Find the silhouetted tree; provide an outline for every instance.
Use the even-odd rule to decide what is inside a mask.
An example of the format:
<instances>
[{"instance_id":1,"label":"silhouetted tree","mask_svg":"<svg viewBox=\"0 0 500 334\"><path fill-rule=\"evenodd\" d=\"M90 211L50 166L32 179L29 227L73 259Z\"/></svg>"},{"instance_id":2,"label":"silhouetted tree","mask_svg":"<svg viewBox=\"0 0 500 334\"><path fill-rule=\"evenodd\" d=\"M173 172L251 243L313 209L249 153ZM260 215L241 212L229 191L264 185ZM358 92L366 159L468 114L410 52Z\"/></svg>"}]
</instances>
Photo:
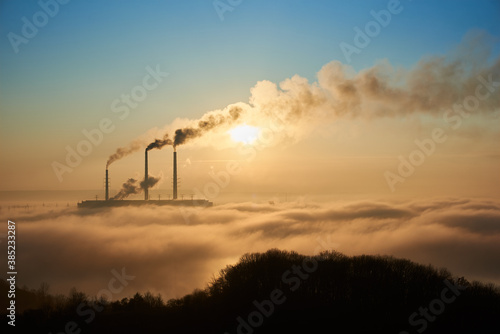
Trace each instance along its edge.
<instances>
[{"instance_id":1,"label":"silhouetted tree","mask_svg":"<svg viewBox=\"0 0 500 334\"><path fill-rule=\"evenodd\" d=\"M97 303L104 307L90 324L82 324L82 333L107 333L111 332L130 333L144 332L189 333L235 333L241 319L248 320L249 315L263 312L254 305L270 298L271 291L282 290L285 301L279 305L274 305L272 315L263 317L263 323L252 329L253 333L304 333L325 331L343 333L384 333L406 331L416 333L416 328L408 322L409 316L441 296L446 281L467 287L453 303L446 304L446 310L429 323L424 333L496 333L497 325L500 314L500 290L494 285L467 281L464 277L454 278L448 270L414 263L406 259L398 259L387 256L369 256L365 255L349 257L334 251L327 251L311 258L294 252L272 249L264 253L244 254L236 264L227 266L215 275L204 290L197 289L182 298L171 299L164 303L161 295L153 295L150 291L117 301L108 301L89 297L73 288L68 297L50 295L48 285L42 284L38 290L19 289L20 298L32 307L19 313L17 329L27 332L55 332L77 316L75 310L80 303ZM7 292L7 283L0 280L0 293ZM302 278L297 277L292 268L302 268ZM309 263L308 272L304 268L304 263Z\"/></svg>"}]
</instances>

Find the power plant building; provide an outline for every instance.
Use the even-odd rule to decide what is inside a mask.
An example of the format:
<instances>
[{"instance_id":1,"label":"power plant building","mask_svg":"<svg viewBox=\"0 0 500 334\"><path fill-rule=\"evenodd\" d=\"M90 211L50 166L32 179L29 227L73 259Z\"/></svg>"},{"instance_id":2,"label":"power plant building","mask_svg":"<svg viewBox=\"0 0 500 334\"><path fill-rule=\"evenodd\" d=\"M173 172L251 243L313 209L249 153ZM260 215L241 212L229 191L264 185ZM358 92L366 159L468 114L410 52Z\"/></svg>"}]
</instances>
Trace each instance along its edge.
<instances>
[{"instance_id":1,"label":"power plant building","mask_svg":"<svg viewBox=\"0 0 500 334\"><path fill-rule=\"evenodd\" d=\"M109 197L109 174L108 167L106 167L105 180L105 200L89 200L78 203L78 208L88 208L111 207L131 206L154 205L188 206L195 206L208 207L213 206L213 203L204 199L200 199L178 200L178 192L177 185L178 187L177 164L177 153L174 146L173 159L173 187L172 200L149 200L149 189L148 158L148 149L145 150L145 170L143 186L144 196L144 200L126 200L122 199L118 200Z\"/></svg>"}]
</instances>

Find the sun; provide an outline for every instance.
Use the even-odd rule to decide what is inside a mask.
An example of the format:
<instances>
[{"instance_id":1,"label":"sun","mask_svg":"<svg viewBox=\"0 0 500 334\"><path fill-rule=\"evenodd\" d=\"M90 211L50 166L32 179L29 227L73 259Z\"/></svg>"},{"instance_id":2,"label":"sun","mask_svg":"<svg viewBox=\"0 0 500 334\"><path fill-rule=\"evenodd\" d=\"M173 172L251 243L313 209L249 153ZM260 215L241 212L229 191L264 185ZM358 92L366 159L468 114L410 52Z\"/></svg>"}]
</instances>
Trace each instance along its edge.
<instances>
[{"instance_id":1,"label":"sun","mask_svg":"<svg viewBox=\"0 0 500 334\"><path fill-rule=\"evenodd\" d=\"M256 127L243 124L243 125L236 127L229 131L229 135L230 134L233 141L237 142L241 142L245 144L251 144L255 142L257 140L259 132L259 129Z\"/></svg>"}]
</instances>

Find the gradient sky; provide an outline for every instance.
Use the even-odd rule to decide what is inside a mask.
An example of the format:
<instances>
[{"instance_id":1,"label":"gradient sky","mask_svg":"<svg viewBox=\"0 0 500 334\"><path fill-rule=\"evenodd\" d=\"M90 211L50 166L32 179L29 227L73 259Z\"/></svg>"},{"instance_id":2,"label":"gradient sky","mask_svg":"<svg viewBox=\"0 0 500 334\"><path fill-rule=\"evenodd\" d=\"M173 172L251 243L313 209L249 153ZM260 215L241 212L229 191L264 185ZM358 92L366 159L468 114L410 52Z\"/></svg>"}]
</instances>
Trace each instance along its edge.
<instances>
[{"instance_id":1,"label":"gradient sky","mask_svg":"<svg viewBox=\"0 0 500 334\"><path fill-rule=\"evenodd\" d=\"M248 102L251 88L259 81L268 80L277 84L297 74L312 83L317 81L317 74L324 65L335 60L348 63L339 46L342 42L353 44L354 26L362 27L372 19L369 11L386 9L389 1L245 1L224 13L221 21L212 1L72 1L59 7L58 12L16 53L8 38L9 33L22 34L24 16L30 21L42 8L34 1L1 1L0 6L0 190L59 190L102 189L105 161L115 150L155 127L162 128L180 118L198 119L208 111L219 109L237 101ZM262 151L224 191L271 191L296 193L366 193L388 196L392 194L385 181L383 172L397 169L399 155L408 155L414 148L414 139L428 137L440 117L415 115L407 118L367 120L343 119L312 132L300 141L279 145ZM454 53L469 32L481 31L490 36L492 49L488 61L499 58L500 1L417 1L401 0L402 9L360 53L353 55L350 64L355 71L361 71L385 59L397 68L409 69L426 57ZM500 186L499 118L498 111L479 117L474 117L421 166L414 175L398 187L397 194L497 196ZM234 150L191 146L179 152L183 192L188 194L210 180L208 173L225 167L221 161L239 159ZM64 162L67 145L74 148L84 137L81 130L97 128L102 118L110 118L115 127L71 173L66 173L62 182L56 177L51 164L55 161ZM111 109L112 102L141 83L148 66L170 73L123 121ZM129 177L142 174L142 151L112 165L112 189L116 190ZM170 150L150 154L150 172L156 175L162 172L169 177ZM171 181L167 177L159 188L169 193Z\"/></svg>"}]
</instances>

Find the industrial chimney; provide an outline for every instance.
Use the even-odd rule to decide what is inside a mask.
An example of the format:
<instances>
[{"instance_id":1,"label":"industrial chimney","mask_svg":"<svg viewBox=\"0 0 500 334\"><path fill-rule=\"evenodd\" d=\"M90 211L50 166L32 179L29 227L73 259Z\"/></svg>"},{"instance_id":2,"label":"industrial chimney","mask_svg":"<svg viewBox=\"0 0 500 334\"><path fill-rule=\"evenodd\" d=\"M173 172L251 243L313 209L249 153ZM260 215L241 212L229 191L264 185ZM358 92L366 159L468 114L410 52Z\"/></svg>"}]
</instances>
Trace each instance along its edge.
<instances>
[{"instance_id":1,"label":"industrial chimney","mask_svg":"<svg viewBox=\"0 0 500 334\"><path fill-rule=\"evenodd\" d=\"M109 183L108 174L108 170L106 167L105 182L105 199L106 201L109 200Z\"/></svg>"},{"instance_id":2,"label":"industrial chimney","mask_svg":"<svg viewBox=\"0 0 500 334\"><path fill-rule=\"evenodd\" d=\"M174 146L173 159L173 199L176 200L177 198L177 159L176 150Z\"/></svg>"},{"instance_id":3,"label":"industrial chimney","mask_svg":"<svg viewBox=\"0 0 500 334\"><path fill-rule=\"evenodd\" d=\"M145 168L144 187L144 200L148 200L149 199L148 188L148 151L146 148L145 153Z\"/></svg>"}]
</instances>

